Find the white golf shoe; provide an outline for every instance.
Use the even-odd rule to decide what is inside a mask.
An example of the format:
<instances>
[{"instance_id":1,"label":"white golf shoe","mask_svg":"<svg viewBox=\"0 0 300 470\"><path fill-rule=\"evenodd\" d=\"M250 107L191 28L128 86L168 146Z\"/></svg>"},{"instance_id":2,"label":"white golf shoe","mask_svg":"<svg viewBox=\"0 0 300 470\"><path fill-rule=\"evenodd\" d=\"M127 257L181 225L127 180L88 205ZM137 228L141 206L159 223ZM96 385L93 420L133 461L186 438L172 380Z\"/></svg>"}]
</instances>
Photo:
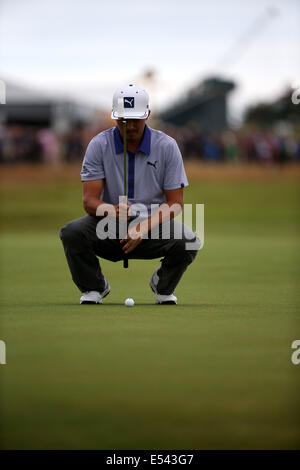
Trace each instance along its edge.
<instances>
[{"instance_id":1,"label":"white golf shoe","mask_svg":"<svg viewBox=\"0 0 300 470\"><path fill-rule=\"evenodd\" d=\"M108 295L110 291L110 286L106 279L106 283L104 291L101 293L97 291L90 291L84 292L80 299L80 304L102 304L102 299Z\"/></svg>"},{"instance_id":2,"label":"white golf shoe","mask_svg":"<svg viewBox=\"0 0 300 470\"><path fill-rule=\"evenodd\" d=\"M150 280L150 286L152 290L156 295L156 297L155 304L168 305L176 305L177 303L177 298L173 293L169 295L163 295L158 293L157 291L157 287L159 279L159 277L157 273L157 271L155 271Z\"/></svg>"},{"instance_id":3,"label":"white golf shoe","mask_svg":"<svg viewBox=\"0 0 300 470\"><path fill-rule=\"evenodd\" d=\"M176 305L177 303L177 297L173 294L167 295L163 295L157 294L156 297L155 304L168 305Z\"/></svg>"}]
</instances>

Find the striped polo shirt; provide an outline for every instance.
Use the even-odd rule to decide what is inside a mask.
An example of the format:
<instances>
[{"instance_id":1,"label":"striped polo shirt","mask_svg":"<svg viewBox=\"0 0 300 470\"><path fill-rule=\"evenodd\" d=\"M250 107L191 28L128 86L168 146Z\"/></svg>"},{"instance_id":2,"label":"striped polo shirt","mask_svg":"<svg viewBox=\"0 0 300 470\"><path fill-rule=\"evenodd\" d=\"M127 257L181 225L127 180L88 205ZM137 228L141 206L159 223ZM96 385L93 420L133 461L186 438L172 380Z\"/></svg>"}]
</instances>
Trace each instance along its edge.
<instances>
[{"instance_id":1,"label":"striped polo shirt","mask_svg":"<svg viewBox=\"0 0 300 470\"><path fill-rule=\"evenodd\" d=\"M149 215L152 204L161 204L166 201L164 190L170 190L187 186L188 184L180 151L175 140L161 131L152 129L146 125L140 146L134 154L127 150L127 195L129 204L142 204L147 207ZM100 199L107 203L119 204L119 196L124 195L123 164L123 144L118 127L113 127L98 134L91 140L86 150L82 166L81 175L81 182L104 179L104 186Z\"/></svg>"}]
</instances>

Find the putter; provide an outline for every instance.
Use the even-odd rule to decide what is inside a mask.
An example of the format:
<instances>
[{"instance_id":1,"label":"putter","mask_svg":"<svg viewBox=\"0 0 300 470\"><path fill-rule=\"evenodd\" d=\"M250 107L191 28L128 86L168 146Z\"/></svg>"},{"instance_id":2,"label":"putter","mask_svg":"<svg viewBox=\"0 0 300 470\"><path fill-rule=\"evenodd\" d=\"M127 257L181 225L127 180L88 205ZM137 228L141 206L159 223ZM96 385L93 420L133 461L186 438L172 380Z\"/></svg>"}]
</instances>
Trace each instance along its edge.
<instances>
[{"instance_id":1,"label":"putter","mask_svg":"<svg viewBox=\"0 0 300 470\"><path fill-rule=\"evenodd\" d=\"M127 202L127 132L126 121L127 120L123 119L123 136L124 156L124 202L128 203ZM123 266L124 268L128 268L128 259L126 255L127 254L124 255Z\"/></svg>"},{"instance_id":2,"label":"putter","mask_svg":"<svg viewBox=\"0 0 300 470\"><path fill-rule=\"evenodd\" d=\"M123 173L124 171L123 188L124 186L123 202L127 203L127 134L126 121L124 118L124 110L123 99L119 97L118 102L118 117L119 119L122 115L123 133L123 140L124 156L123 160L124 162L124 166ZM125 253L124 255L123 266L124 268L128 268L128 259Z\"/></svg>"}]
</instances>

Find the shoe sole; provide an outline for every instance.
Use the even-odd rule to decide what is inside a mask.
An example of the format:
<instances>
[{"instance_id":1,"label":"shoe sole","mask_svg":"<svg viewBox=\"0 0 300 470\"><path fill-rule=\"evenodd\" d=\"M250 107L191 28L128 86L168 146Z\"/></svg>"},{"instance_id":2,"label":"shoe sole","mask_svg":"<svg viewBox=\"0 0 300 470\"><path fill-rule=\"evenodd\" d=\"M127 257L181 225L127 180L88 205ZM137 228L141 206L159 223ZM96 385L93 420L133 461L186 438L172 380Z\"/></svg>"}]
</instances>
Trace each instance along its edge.
<instances>
[{"instance_id":1,"label":"shoe sole","mask_svg":"<svg viewBox=\"0 0 300 470\"><path fill-rule=\"evenodd\" d=\"M109 284L106 290L105 290L101 298L103 299L104 298L110 293L110 288Z\"/></svg>"},{"instance_id":2,"label":"shoe sole","mask_svg":"<svg viewBox=\"0 0 300 470\"><path fill-rule=\"evenodd\" d=\"M155 287L152 278L153 280L153 275L150 280L150 287L152 291L156 294L158 294L158 293Z\"/></svg>"},{"instance_id":3,"label":"shoe sole","mask_svg":"<svg viewBox=\"0 0 300 470\"><path fill-rule=\"evenodd\" d=\"M164 302L156 302L156 305L177 305L177 302L175 301L168 301ZM150 287L155 294L158 295L158 293L153 282L153 275L150 280Z\"/></svg>"}]
</instances>

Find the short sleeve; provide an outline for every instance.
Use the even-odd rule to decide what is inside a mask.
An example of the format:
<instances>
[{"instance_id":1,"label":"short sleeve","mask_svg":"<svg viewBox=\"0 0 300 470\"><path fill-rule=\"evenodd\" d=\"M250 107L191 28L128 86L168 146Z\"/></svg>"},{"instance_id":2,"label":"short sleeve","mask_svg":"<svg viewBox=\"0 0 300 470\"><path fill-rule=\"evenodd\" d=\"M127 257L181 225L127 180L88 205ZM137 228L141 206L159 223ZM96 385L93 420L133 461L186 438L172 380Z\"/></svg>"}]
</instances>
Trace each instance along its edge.
<instances>
[{"instance_id":1,"label":"short sleeve","mask_svg":"<svg viewBox=\"0 0 300 470\"><path fill-rule=\"evenodd\" d=\"M166 154L165 167L163 189L168 190L177 189L183 187L188 186L188 182L184 168L182 156L176 141L172 139L166 149Z\"/></svg>"},{"instance_id":2,"label":"short sleeve","mask_svg":"<svg viewBox=\"0 0 300 470\"><path fill-rule=\"evenodd\" d=\"M95 137L90 142L86 150L82 166L81 173L81 181L89 181L103 179L105 178L105 175L103 163L103 154L100 142L99 143Z\"/></svg>"}]
</instances>

